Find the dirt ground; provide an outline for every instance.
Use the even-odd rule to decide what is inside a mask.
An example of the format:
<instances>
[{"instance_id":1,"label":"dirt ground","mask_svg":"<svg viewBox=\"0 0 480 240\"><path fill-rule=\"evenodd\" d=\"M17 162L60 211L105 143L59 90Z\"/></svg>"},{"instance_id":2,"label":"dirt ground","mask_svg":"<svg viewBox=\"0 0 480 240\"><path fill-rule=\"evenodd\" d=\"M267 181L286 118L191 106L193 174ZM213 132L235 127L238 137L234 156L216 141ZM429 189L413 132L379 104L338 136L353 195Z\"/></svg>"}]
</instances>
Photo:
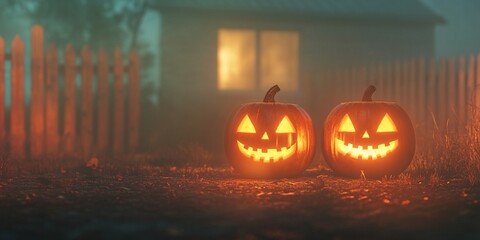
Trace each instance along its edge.
<instances>
[{"instance_id":1,"label":"dirt ground","mask_svg":"<svg viewBox=\"0 0 480 240\"><path fill-rule=\"evenodd\" d=\"M75 174L61 173L53 175L22 177L0 180L0 239L40 238L45 239L158 239L163 238L186 239L196 238L205 239L347 239L351 238L370 239L480 239L480 187L471 187L457 179L428 182L399 179L367 180L339 178L327 170L311 169L298 178L274 180L254 180L240 178L231 169L215 168L187 169L160 168L147 174L113 175L99 173L87 174Z\"/></svg>"}]
</instances>

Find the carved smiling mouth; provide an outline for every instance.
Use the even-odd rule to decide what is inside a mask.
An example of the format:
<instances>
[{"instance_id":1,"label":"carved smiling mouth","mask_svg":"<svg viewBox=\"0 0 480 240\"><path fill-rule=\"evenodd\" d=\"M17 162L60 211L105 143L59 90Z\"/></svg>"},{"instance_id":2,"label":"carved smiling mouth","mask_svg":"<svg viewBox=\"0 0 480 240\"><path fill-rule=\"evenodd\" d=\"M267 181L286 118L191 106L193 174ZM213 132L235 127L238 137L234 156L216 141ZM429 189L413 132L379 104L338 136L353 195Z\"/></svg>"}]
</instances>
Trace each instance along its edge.
<instances>
[{"instance_id":1,"label":"carved smiling mouth","mask_svg":"<svg viewBox=\"0 0 480 240\"><path fill-rule=\"evenodd\" d=\"M280 150L276 149L268 149L264 150L259 148L254 150L251 146L247 148L244 144L237 140L237 144L239 149L242 154L253 159L256 162L270 163L274 163L288 158L294 154L296 150L296 143L293 144L289 147L282 147Z\"/></svg>"},{"instance_id":2,"label":"carved smiling mouth","mask_svg":"<svg viewBox=\"0 0 480 240\"><path fill-rule=\"evenodd\" d=\"M348 155L353 158L357 159L361 158L362 160L366 160L370 159L375 160L380 157L381 158L385 157L389 153L395 150L398 146L398 140L390 141L388 145L382 144L378 145L375 149L373 146L368 146L365 150L363 146L353 147L353 144L345 144L345 142L339 139L335 139L335 144L337 152L341 153L345 156Z\"/></svg>"}]
</instances>

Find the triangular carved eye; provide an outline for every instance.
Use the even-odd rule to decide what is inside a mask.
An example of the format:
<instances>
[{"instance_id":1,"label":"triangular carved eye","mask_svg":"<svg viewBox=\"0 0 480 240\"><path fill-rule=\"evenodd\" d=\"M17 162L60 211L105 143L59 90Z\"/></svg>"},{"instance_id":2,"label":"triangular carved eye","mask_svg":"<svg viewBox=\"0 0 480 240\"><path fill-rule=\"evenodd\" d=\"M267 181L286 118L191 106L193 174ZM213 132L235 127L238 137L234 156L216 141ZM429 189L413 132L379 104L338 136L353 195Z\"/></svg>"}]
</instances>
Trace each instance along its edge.
<instances>
[{"instance_id":1,"label":"triangular carved eye","mask_svg":"<svg viewBox=\"0 0 480 240\"><path fill-rule=\"evenodd\" d=\"M389 115L390 114L386 113L379 125L377 129L377 132L397 132L397 129L393 121Z\"/></svg>"},{"instance_id":2,"label":"triangular carved eye","mask_svg":"<svg viewBox=\"0 0 480 240\"><path fill-rule=\"evenodd\" d=\"M284 117L280 123L279 124L276 130L276 133L295 133L296 131L293 125L290 120L287 116L284 116Z\"/></svg>"},{"instance_id":3,"label":"triangular carved eye","mask_svg":"<svg viewBox=\"0 0 480 240\"><path fill-rule=\"evenodd\" d=\"M356 132L356 131L352 122L348 114L345 114L345 115L342 119L340 123L339 132Z\"/></svg>"},{"instance_id":4,"label":"triangular carved eye","mask_svg":"<svg viewBox=\"0 0 480 240\"><path fill-rule=\"evenodd\" d=\"M237 132L244 133L256 133L256 132L255 128L248 115L248 113L242 120L237 129Z\"/></svg>"}]
</instances>

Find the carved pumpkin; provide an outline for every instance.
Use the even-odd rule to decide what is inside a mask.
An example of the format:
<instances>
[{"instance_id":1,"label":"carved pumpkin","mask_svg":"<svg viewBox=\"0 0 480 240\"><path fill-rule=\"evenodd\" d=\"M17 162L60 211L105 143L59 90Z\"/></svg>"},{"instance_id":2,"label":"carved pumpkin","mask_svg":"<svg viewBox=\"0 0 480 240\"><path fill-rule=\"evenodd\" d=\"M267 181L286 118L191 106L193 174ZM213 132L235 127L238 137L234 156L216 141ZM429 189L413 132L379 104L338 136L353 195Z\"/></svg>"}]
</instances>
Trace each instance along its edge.
<instances>
[{"instance_id":1,"label":"carved pumpkin","mask_svg":"<svg viewBox=\"0 0 480 240\"><path fill-rule=\"evenodd\" d=\"M274 96L281 89L276 85L267 92L263 102L248 103L243 105L235 112L227 126L225 140L225 149L227 157L235 169L241 174L245 176L263 178L285 177L297 175L306 169L312 161L315 149L314 138L314 134L312 122L308 114L300 107L294 104L274 102Z\"/></svg>"},{"instance_id":2,"label":"carved pumpkin","mask_svg":"<svg viewBox=\"0 0 480 240\"><path fill-rule=\"evenodd\" d=\"M366 177L380 177L386 175L397 175L406 169L411 162L415 151L415 136L412 124L406 112L399 106L395 103L376 101L372 101L371 97L376 89L374 86L369 86L365 92L363 97L363 101L342 103L333 109L328 116L325 122L324 129L324 139L323 150L326 161L333 170L342 175L353 177L360 177L362 170Z\"/></svg>"}]
</instances>

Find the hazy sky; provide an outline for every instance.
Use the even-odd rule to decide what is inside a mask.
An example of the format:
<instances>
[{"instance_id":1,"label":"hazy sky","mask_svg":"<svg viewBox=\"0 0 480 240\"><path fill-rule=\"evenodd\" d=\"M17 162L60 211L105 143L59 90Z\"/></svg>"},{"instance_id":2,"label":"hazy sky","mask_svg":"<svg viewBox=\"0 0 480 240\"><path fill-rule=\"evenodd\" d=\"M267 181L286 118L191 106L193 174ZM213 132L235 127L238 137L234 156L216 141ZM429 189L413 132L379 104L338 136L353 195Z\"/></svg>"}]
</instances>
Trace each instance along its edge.
<instances>
[{"instance_id":1,"label":"hazy sky","mask_svg":"<svg viewBox=\"0 0 480 240\"><path fill-rule=\"evenodd\" d=\"M467 55L473 53L477 54L480 50L480 0L422 0L426 5L445 18L446 24L437 26L435 32L436 37L435 42L435 48L437 57L448 56L458 56L463 54Z\"/></svg>"}]
</instances>

